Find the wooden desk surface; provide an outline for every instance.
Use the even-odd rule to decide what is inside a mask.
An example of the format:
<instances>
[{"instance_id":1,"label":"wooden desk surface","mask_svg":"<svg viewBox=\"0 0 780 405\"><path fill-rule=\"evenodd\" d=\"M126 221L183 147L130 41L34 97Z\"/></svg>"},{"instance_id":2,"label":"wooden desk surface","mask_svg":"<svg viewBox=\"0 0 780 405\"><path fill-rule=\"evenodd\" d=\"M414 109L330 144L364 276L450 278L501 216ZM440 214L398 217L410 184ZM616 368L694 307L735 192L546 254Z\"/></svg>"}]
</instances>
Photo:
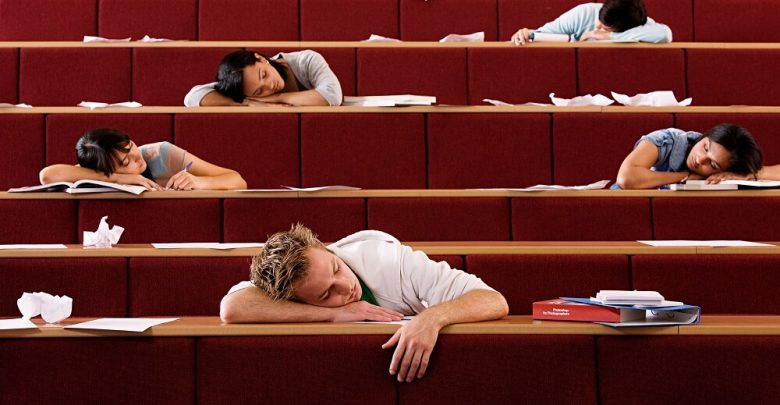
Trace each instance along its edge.
<instances>
[{"instance_id":1,"label":"wooden desk surface","mask_svg":"<svg viewBox=\"0 0 780 405\"><path fill-rule=\"evenodd\" d=\"M176 321L153 327L142 333L64 329L63 326L91 320L96 318L69 318L61 325L47 325L39 318L34 320L40 329L16 330L0 330L0 339L35 338L125 337L182 337L237 336L303 335L389 335L397 331L398 325L388 324L354 323L302 323L280 324L223 324L218 317L185 317ZM530 316L510 316L501 320L451 325L442 330L441 334L509 334L526 335L549 334L602 335L767 335L776 336L780 335L780 316L704 316L700 325L629 328L615 328L584 322L534 321Z\"/></svg>"}]
</instances>

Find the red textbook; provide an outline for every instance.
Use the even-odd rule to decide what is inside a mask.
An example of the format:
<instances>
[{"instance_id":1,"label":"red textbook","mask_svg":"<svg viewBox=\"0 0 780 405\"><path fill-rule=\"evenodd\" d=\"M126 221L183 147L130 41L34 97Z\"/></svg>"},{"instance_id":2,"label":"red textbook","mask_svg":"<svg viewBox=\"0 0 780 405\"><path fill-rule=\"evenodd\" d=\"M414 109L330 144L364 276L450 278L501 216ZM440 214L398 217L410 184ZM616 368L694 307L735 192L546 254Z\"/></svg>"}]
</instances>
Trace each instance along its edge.
<instances>
[{"instance_id":1,"label":"red textbook","mask_svg":"<svg viewBox=\"0 0 780 405\"><path fill-rule=\"evenodd\" d=\"M645 309L623 308L619 308L591 305L569 301L562 299L553 299L533 303L533 319L542 320L576 321L595 322L627 322L634 321L645 318Z\"/></svg>"}]
</instances>

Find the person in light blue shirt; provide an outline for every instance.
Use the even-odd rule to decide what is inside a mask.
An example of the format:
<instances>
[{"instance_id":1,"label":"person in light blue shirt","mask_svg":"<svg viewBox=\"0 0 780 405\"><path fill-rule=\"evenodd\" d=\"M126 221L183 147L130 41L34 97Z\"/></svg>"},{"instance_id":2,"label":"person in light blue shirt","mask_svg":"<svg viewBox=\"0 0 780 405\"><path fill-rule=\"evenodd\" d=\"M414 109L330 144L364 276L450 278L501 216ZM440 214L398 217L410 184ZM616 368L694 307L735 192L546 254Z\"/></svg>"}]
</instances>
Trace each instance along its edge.
<instances>
[{"instance_id":1,"label":"person in light blue shirt","mask_svg":"<svg viewBox=\"0 0 780 405\"><path fill-rule=\"evenodd\" d=\"M672 41L672 33L670 28L647 17L646 9L642 0L606 0L603 4L597 3L587 3L576 6L552 21L533 31L541 33L564 34L569 36L569 41L606 40L617 42L634 42L667 43ZM518 45L522 45L530 41L532 31L522 27L512 36L511 41Z\"/></svg>"}]
</instances>

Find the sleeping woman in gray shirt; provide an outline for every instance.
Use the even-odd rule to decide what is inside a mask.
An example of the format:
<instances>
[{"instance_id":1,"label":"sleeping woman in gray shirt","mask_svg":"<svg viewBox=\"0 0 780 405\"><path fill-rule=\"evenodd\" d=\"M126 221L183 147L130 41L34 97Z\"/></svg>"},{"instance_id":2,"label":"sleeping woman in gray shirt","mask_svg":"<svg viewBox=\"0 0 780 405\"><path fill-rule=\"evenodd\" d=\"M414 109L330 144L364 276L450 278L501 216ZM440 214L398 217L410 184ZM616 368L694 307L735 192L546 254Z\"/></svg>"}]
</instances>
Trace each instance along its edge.
<instances>
[{"instance_id":1,"label":"sleeping woman in gray shirt","mask_svg":"<svg viewBox=\"0 0 780 405\"><path fill-rule=\"evenodd\" d=\"M216 77L216 82L193 87L185 97L184 104L189 107L202 106L256 105L279 104L297 106L337 106L342 104L342 91L338 79L320 54L311 50L278 54L270 58L264 55L249 50L240 50L226 55L220 63Z\"/></svg>"}]
</instances>

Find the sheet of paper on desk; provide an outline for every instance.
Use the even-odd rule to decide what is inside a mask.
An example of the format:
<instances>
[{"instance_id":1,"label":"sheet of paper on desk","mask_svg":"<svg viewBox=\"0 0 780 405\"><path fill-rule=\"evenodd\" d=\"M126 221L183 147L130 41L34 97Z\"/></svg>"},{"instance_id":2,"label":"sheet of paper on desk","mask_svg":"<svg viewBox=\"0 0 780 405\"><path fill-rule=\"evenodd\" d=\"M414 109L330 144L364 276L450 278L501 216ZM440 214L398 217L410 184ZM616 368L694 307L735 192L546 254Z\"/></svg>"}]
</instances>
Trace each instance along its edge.
<instances>
[{"instance_id":1,"label":"sheet of paper on desk","mask_svg":"<svg viewBox=\"0 0 780 405\"><path fill-rule=\"evenodd\" d=\"M28 319L22 318L17 318L15 319L4 319L0 320L0 330L7 330L30 329L37 329L37 326L33 322Z\"/></svg>"},{"instance_id":2,"label":"sheet of paper on desk","mask_svg":"<svg viewBox=\"0 0 780 405\"><path fill-rule=\"evenodd\" d=\"M0 244L0 250L26 249L67 249L67 246L63 244Z\"/></svg>"},{"instance_id":3,"label":"sheet of paper on desk","mask_svg":"<svg viewBox=\"0 0 780 405\"><path fill-rule=\"evenodd\" d=\"M330 186L311 187L305 188L292 187L290 186L284 186L288 189L294 191L306 192L329 191L348 191L361 190L361 188L349 186L339 185L332 185Z\"/></svg>"},{"instance_id":4,"label":"sheet of paper on desk","mask_svg":"<svg viewBox=\"0 0 780 405\"><path fill-rule=\"evenodd\" d=\"M636 242L658 247L772 247L777 245L754 242L739 240L639 240Z\"/></svg>"},{"instance_id":5,"label":"sheet of paper on desk","mask_svg":"<svg viewBox=\"0 0 780 405\"><path fill-rule=\"evenodd\" d=\"M602 180L586 185L571 186L553 185L541 185L541 184L525 188L502 188L480 189L477 190L513 191L522 192L527 192L551 190L593 190L604 189L611 180Z\"/></svg>"},{"instance_id":6,"label":"sheet of paper on desk","mask_svg":"<svg viewBox=\"0 0 780 405\"><path fill-rule=\"evenodd\" d=\"M358 321L354 323L382 324L406 325L404 324L406 324L414 318L414 316L405 316L402 320L398 321L385 322L377 321Z\"/></svg>"},{"instance_id":7,"label":"sheet of paper on desk","mask_svg":"<svg viewBox=\"0 0 780 405\"><path fill-rule=\"evenodd\" d=\"M157 249L211 249L224 250L242 248L259 248L263 247L264 243L204 243L152 243L152 246Z\"/></svg>"},{"instance_id":8,"label":"sheet of paper on desk","mask_svg":"<svg viewBox=\"0 0 780 405\"><path fill-rule=\"evenodd\" d=\"M96 320L65 326L66 329L78 329L101 330L126 331L131 332L143 332L151 327L177 320L178 318L101 318Z\"/></svg>"}]
</instances>

